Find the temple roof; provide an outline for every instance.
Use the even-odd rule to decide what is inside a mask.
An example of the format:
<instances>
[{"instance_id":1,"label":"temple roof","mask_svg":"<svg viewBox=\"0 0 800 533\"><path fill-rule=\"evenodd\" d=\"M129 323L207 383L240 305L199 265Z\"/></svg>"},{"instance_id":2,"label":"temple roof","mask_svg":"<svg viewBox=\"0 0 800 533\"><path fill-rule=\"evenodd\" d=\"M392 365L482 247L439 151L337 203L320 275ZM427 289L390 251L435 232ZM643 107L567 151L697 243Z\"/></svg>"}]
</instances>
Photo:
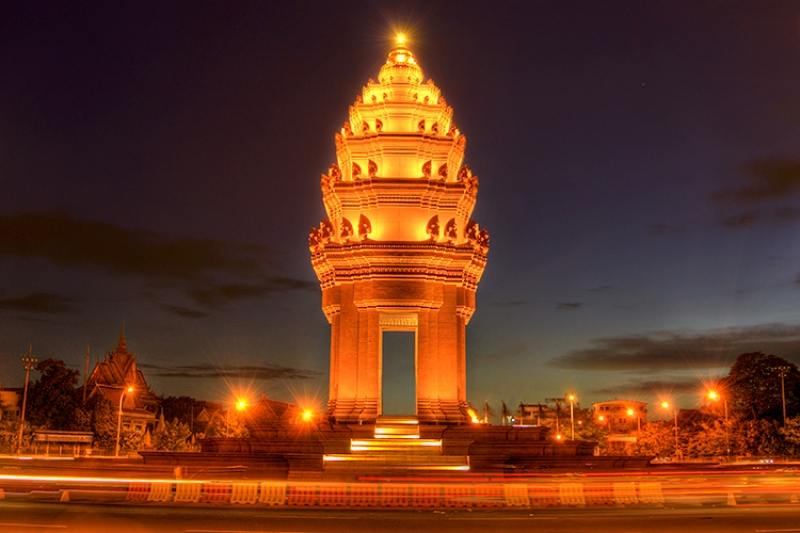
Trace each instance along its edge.
<instances>
[{"instance_id":1,"label":"temple roof","mask_svg":"<svg viewBox=\"0 0 800 533\"><path fill-rule=\"evenodd\" d=\"M124 329L115 348L106 352L104 360L98 361L87 382L88 386L96 390L101 389L102 394L114 403L119 401L119 394L130 386L134 387L135 391L131 396L137 398L142 405L155 405L157 398L150 392L149 387L143 374L137 367L137 354L128 351Z\"/></svg>"}]
</instances>

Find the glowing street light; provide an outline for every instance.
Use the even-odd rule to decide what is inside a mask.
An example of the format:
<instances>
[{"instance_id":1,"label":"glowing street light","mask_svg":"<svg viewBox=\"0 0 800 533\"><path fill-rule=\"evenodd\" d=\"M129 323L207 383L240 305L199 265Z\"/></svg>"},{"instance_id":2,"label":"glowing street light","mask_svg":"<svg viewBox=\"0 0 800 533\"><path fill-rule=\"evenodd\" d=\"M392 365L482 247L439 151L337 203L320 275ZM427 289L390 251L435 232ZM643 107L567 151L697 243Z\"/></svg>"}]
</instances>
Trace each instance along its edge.
<instances>
[{"instance_id":1,"label":"glowing street light","mask_svg":"<svg viewBox=\"0 0 800 533\"><path fill-rule=\"evenodd\" d=\"M576 399L575 394L569 394L567 399L569 400L570 404L571 431L571 438L574 442L575 438L574 415L574 403Z\"/></svg>"},{"instance_id":2,"label":"glowing street light","mask_svg":"<svg viewBox=\"0 0 800 533\"><path fill-rule=\"evenodd\" d=\"M247 405L246 401L240 398L236 401L235 406L236 410L240 412L246 409ZM226 410L226 427L225 438L229 438L229 416L230 410Z\"/></svg>"},{"instance_id":3,"label":"glowing street light","mask_svg":"<svg viewBox=\"0 0 800 533\"><path fill-rule=\"evenodd\" d=\"M135 390L132 386L128 386L127 389L123 389L121 393L119 402L118 411L118 421L116 437L115 450L115 457L119 457L121 426L123 400L126 392L131 393Z\"/></svg>"},{"instance_id":4,"label":"glowing street light","mask_svg":"<svg viewBox=\"0 0 800 533\"><path fill-rule=\"evenodd\" d=\"M641 431L641 420L640 416L637 415L637 431ZM634 409L630 408L627 411L627 415L633 417L635 413Z\"/></svg>"},{"instance_id":5,"label":"glowing street light","mask_svg":"<svg viewBox=\"0 0 800 533\"><path fill-rule=\"evenodd\" d=\"M32 356L32 345L29 345L29 352L21 358L25 372L25 379L20 421L19 435L17 452L19 455L22 451L22 446L24 426L27 396L29 381L29 376L30 372L34 367L38 360Z\"/></svg>"},{"instance_id":6,"label":"glowing street light","mask_svg":"<svg viewBox=\"0 0 800 533\"><path fill-rule=\"evenodd\" d=\"M707 393L708 398L715 402L722 400L724 408L725 431L726 439L726 448L727 456L730 457L731 453L730 447L729 428L728 408L727 399L717 392L712 390Z\"/></svg>"},{"instance_id":7,"label":"glowing street light","mask_svg":"<svg viewBox=\"0 0 800 533\"><path fill-rule=\"evenodd\" d=\"M728 423L728 408L727 399L717 392L713 390L708 392L708 398L715 402L722 400L723 401L724 411L725 422Z\"/></svg>"},{"instance_id":8,"label":"glowing street light","mask_svg":"<svg viewBox=\"0 0 800 533\"><path fill-rule=\"evenodd\" d=\"M673 405L671 406L669 402L663 401L661 405L663 409L669 409L672 407L674 422L675 442L675 453L678 458L681 455L679 447L678 426L678 420L676 406Z\"/></svg>"}]
</instances>

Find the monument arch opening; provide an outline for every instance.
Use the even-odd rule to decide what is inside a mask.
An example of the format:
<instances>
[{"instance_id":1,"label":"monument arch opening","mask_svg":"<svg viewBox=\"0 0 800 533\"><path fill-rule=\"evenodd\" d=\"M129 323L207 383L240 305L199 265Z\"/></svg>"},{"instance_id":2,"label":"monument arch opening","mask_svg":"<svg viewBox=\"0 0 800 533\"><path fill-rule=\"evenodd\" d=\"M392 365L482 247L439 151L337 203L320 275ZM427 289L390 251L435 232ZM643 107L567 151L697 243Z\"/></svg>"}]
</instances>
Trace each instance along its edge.
<instances>
[{"instance_id":1,"label":"monument arch opening","mask_svg":"<svg viewBox=\"0 0 800 533\"><path fill-rule=\"evenodd\" d=\"M381 342L381 415L416 415L416 330L400 330L386 329L382 331Z\"/></svg>"},{"instance_id":2,"label":"monument arch opening","mask_svg":"<svg viewBox=\"0 0 800 533\"><path fill-rule=\"evenodd\" d=\"M381 398L379 415L416 415L417 379L417 339L418 319L416 313L397 311L385 311L380 313L379 320L380 342L379 351Z\"/></svg>"}]
</instances>

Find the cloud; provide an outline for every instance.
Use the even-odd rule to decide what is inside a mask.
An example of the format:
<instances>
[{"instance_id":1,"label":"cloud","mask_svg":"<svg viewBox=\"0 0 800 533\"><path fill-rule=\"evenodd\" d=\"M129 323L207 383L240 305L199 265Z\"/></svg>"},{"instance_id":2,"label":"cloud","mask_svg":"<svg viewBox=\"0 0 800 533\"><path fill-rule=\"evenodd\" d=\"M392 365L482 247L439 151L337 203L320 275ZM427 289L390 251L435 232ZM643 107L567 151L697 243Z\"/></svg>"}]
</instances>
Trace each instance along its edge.
<instances>
[{"instance_id":1,"label":"cloud","mask_svg":"<svg viewBox=\"0 0 800 533\"><path fill-rule=\"evenodd\" d=\"M263 283L258 285L250 284L224 284L212 286L195 287L188 289L187 293L196 303L209 307L216 307L228 301L260 296L266 293L279 292L294 290L319 291L319 284L306 281L280 277L266 278Z\"/></svg>"},{"instance_id":2,"label":"cloud","mask_svg":"<svg viewBox=\"0 0 800 533\"><path fill-rule=\"evenodd\" d=\"M228 301L261 296L267 293L294 290L318 290L317 283L275 275L278 265L275 252L265 247L251 244L236 244L208 239L180 238L168 238L149 231L127 229L109 223L78 220L63 214L18 214L8 216L0 215L0 257L43 258L60 267L93 268L112 274L141 277L154 289L181 291L198 304L208 307L219 306ZM165 306L166 311L196 319L200 312L177 306Z\"/></svg>"},{"instance_id":3,"label":"cloud","mask_svg":"<svg viewBox=\"0 0 800 533\"><path fill-rule=\"evenodd\" d=\"M585 289L585 292L599 293L613 291L615 288L612 286L607 285L603 285L603 286L596 287L588 289Z\"/></svg>"},{"instance_id":4,"label":"cloud","mask_svg":"<svg viewBox=\"0 0 800 533\"><path fill-rule=\"evenodd\" d=\"M573 351L548 361L548 366L565 369L607 371L618 371L635 370L641 372L669 370L685 370L687 366L707 368L721 368L729 365L732 358L742 353L761 351L785 357L795 357L800 339L800 325L776 324L768 324L757 326L709 331L692 335L684 335L673 332L661 332L644 335L622 336L594 339L590 348Z\"/></svg>"},{"instance_id":5,"label":"cloud","mask_svg":"<svg viewBox=\"0 0 800 533\"><path fill-rule=\"evenodd\" d=\"M584 304L581 302L564 302L556 304L556 309L560 311L562 310L571 311L579 308Z\"/></svg>"},{"instance_id":6,"label":"cloud","mask_svg":"<svg viewBox=\"0 0 800 533\"><path fill-rule=\"evenodd\" d=\"M494 305L501 306L521 306L533 304L533 301L519 300L513 300L515 301L494 302Z\"/></svg>"},{"instance_id":7,"label":"cloud","mask_svg":"<svg viewBox=\"0 0 800 533\"><path fill-rule=\"evenodd\" d=\"M208 239L178 238L168 239L149 231L125 229L108 223L78 220L64 214L18 214L9 216L0 215L0 256L11 256L23 258L38 257L47 259L60 266L91 266L113 273L159 278L169 278L186 280L201 279L209 272L221 272L245 276L257 276L261 271L259 261L270 254L266 248L250 245L236 245Z\"/></svg>"},{"instance_id":8,"label":"cloud","mask_svg":"<svg viewBox=\"0 0 800 533\"><path fill-rule=\"evenodd\" d=\"M732 201L747 204L758 203L775 199L788 197L800 192L800 160L781 158L761 159L744 165L740 169L744 174L749 183L737 189L718 192L715 196L719 201Z\"/></svg>"},{"instance_id":9,"label":"cloud","mask_svg":"<svg viewBox=\"0 0 800 533\"><path fill-rule=\"evenodd\" d=\"M30 313L57 314L68 314L74 312L67 298L59 295L47 293L34 293L23 296L14 298L0 298L0 309L25 312Z\"/></svg>"},{"instance_id":10,"label":"cloud","mask_svg":"<svg viewBox=\"0 0 800 533\"><path fill-rule=\"evenodd\" d=\"M800 221L800 208L790 207L783 207L776 209L774 214L776 221L781 222L793 222Z\"/></svg>"},{"instance_id":11,"label":"cloud","mask_svg":"<svg viewBox=\"0 0 800 533\"><path fill-rule=\"evenodd\" d=\"M747 212L741 213L731 217L726 218L723 223L727 228L738 229L750 226L756 222L759 218L759 215L757 211L749 211Z\"/></svg>"},{"instance_id":12,"label":"cloud","mask_svg":"<svg viewBox=\"0 0 800 533\"><path fill-rule=\"evenodd\" d=\"M684 227L674 225L658 224L650 224L648 227L649 231L654 235L659 236L664 236L682 233L686 231Z\"/></svg>"},{"instance_id":13,"label":"cloud","mask_svg":"<svg viewBox=\"0 0 800 533\"><path fill-rule=\"evenodd\" d=\"M171 313L185 318L189 318L196 319L205 317L208 313L203 312L190 309L181 306L173 305L166 305L162 307L167 311Z\"/></svg>"},{"instance_id":14,"label":"cloud","mask_svg":"<svg viewBox=\"0 0 800 533\"><path fill-rule=\"evenodd\" d=\"M493 352L485 354L475 354L475 358L490 359L499 359L512 358L524 355L528 352L528 348L526 344L522 343L519 343L505 348L499 349Z\"/></svg>"},{"instance_id":15,"label":"cloud","mask_svg":"<svg viewBox=\"0 0 800 533\"><path fill-rule=\"evenodd\" d=\"M642 380L632 377L618 385L610 386L606 386L593 389L590 392L594 394L609 397L629 396L634 398L647 396L654 393L668 393L672 395L687 393L695 393L703 388L703 382L699 379L692 379L688 380L682 379L672 380Z\"/></svg>"},{"instance_id":16,"label":"cloud","mask_svg":"<svg viewBox=\"0 0 800 533\"><path fill-rule=\"evenodd\" d=\"M144 363L137 365L141 368L148 369L148 375L170 378L208 378L217 379L246 378L265 381L274 380L296 380L313 379L321 376L319 372L289 367L273 365L252 365L221 368L208 364L186 365L167 368L156 365Z\"/></svg>"}]
</instances>

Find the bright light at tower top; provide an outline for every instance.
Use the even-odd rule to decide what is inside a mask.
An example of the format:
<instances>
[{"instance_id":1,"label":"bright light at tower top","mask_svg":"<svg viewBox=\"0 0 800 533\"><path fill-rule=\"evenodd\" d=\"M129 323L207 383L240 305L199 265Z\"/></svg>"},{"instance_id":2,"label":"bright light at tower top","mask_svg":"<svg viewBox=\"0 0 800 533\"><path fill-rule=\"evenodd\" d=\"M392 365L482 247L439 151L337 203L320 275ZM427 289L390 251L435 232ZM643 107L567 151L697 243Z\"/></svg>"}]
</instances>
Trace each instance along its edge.
<instances>
[{"instance_id":1,"label":"bright light at tower top","mask_svg":"<svg viewBox=\"0 0 800 533\"><path fill-rule=\"evenodd\" d=\"M406 39L404 34L402 33L398 33L396 37L396 40L398 44L404 44L405 40Z\"/></svg>"}]
</instances>

